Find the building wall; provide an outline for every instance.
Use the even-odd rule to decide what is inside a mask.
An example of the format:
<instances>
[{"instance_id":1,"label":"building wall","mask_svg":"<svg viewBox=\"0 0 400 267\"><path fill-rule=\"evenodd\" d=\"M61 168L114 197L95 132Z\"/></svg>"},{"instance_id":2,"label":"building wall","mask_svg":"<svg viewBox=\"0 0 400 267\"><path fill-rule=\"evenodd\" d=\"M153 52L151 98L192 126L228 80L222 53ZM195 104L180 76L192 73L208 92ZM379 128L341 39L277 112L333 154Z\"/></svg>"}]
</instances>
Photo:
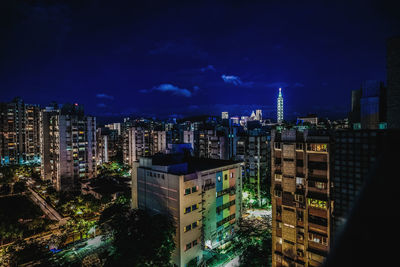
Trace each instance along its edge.
<instances>
[{"instance_id":1,"label":"building wall","mask_svg":"<svg viewBox=\"0 0 400 267\"><path fill-rule=\"evenodd\" d=\"M74 190L78 188L77 185L78 180L95 177L97 173L96 160L96 151L97 147L96 140L96 120L92 117L86 117L75 115L61 115L59 111L49 111L42 111L41 131L42 147L41 149L44 160L41 166L42 179L51 180L57 191L64 190Z\"/></svg>"},{"instance_id":2,"label":"building wall","mask_svg":"<svg viewBox=\"0 0 400 267\"><path fill-rule=\"evenodd\" d=\"M387 101L387 116L388 128L400 129L400 37L395 37L388 40L387 45Z\"/></svg>"},{"instance_id":3,"label":"building wall","mask_svg":"<svg viewBox=\"0 0 400 267\"><path fill-rule=\"evenodd\" d=\"M333 196L335 207L333 214L333 231L336 232L343 226L350 211L356 201L369 173L374 167L376 161L383 147L386 131L384 130L359 130L355 131L339 131L335 132L335 145L333 169L334 176L333 181L334 185Z\"/></svg>"},{"instance_id":4,"label":"building wall","mask_svg":"<svg viewBox=\"0 0 400 267\"><path fill-rule=\"evenodd\" d=\"M201 262L203 257L203 247L214 248L224 243L233 233L242 211L241 200L241 193L242 189L240 163L215 169L183 175L168 174L169 166L153 166L150 158L141 158L137 173L133 171L133 179L138 182L132 181L133 185L137 184L137 193L132 192L133 196L137 195L138 208L147 209L157 212L171 215L175 222L177 229L175 240L177 246L172 256L173 262L178 266L185 266L191 261ZM220 194L223 190L227 191L223 195L216 197L216 194ZM235 201L233 205L228 205L230 201ZM217 187L216 185L219 176L220 180ZM217 213L217 207L222 209Z\"/></svg>"},{"instance_id":5,"label":"building wall","mask_svg":"<svg viewBox=\"0 0 400 267\"><path fill-rule=\"evenodd\" d=\"M307 131L303 133L290 130L281 133L273 132L272 136L271 157L271 170L272 184L271 188L272 202L272 266L316 266L321 266L328 251L331 237L331 222L332 204L330 194L330 159L329 155L330 147L330 136L318 135L313 135Z\"/></svg>"},{"instance_id":6,"label":"building wall","mask_svg":"<svg viewBox=\"0 0 400 267\"><path fill-rule=\"evenodd\" d=\"M20 99L16 99L12 102L8 103L0 103L0 165L9 164L22 164L32 162L40 163L40 144L39 140L40 132L39 133L40 110L39 106L26 104Z\"/></svg>"}]
</instances>

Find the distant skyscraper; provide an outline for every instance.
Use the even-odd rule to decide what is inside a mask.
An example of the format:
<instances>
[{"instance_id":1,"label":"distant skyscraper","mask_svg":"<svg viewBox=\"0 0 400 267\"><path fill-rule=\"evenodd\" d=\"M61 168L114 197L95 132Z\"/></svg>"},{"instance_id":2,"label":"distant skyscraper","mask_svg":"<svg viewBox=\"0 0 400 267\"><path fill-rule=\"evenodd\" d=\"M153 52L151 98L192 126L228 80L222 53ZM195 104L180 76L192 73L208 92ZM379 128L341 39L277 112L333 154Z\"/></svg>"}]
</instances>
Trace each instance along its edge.
<instances>
[{"instance_id":1,"label":"distant skyscraper","mask_svg":"<svg viewBox=\"0 0 400 267\"><path fill-rule=\"evenodd\" d=\"M229 119L229 113L227 112L222 112L222 119Z\"/></svg>"},{"instance_id":2,"label":"distant skyscraper","mask_svg":"<svg viewBox=\"0 0 400 267\"><path fill-rule=\"evenodd\" d=\"M282 123L283 119L283 99L281 91L281 88L279 88L279 94L277 100L277 121L278 123Z\"/></svg>"},{"instance_id":3,"label":"distant skyscraper","mask_svg":"<svg viewBox=\"0 0 400 267\"><path fill-rule=\"evenodd\" d=\"M262 110L256 110L256 120L262 120Z\"/></svg>"}]
</instances>

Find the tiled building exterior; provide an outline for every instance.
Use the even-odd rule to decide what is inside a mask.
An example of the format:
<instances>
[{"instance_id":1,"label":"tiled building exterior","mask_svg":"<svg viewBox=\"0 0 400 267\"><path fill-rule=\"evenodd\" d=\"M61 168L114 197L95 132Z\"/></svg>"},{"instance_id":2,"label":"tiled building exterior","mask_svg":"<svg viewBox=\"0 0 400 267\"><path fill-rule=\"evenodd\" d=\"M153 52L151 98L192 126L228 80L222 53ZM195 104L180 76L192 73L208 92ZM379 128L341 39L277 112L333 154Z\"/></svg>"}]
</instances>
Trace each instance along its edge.
<instances>
[{"instance_id":1,"label":"tiled building exterior","mask_svg":"<svg viewBox=\"0 0 400 267\"><path fill-rule=\"evenodd\" d=\"M177 228L175 240L177 247L172 256L173 262L176 266L186 266L189 262L199 264L203 261L204 250L213 249L222 245L228 240L234 232L242 211L242 197L241 164L229 161L207 159L189 158L168 154L170 155L157 155L149 158L141 157L137 169L132 171L132 195L133 207L151 210L157 212L171 215Z\"/></svg>"},{"instance_id":2,"label":"tiled building exterior","mask_svg":"<svg viewBox=\"0 0 400 267\"><path fill-rule=\"evenodd\" d=\"M272 266L321 266L329 249L331 237L331 224L332 204L331 200L330 153L331 146L329 134L321 132L313 132L309 131L299 132L295 130L284 130L280 133L273 130L271 138L271 166L272 184L271 188L272 202Z\"/></svg>"}]
</instances>

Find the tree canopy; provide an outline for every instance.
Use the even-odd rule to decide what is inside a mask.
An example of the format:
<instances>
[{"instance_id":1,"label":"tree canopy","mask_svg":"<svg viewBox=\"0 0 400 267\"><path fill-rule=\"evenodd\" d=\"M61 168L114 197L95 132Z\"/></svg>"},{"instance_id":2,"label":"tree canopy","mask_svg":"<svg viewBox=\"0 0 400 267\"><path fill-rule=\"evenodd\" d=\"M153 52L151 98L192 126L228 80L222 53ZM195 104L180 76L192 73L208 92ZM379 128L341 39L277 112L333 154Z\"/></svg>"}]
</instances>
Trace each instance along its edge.
<instances>
[{"instance_id":1,"label":"tree canopy","mask_svg":"<svg viewBox=\"0 0 400 267\"><path fill-rule=\"evenodd\" d=\"M171 219L167 216L159 214L153 215L146 211L142 210L131 209L127 203L121 202L117 202L104 210L99 221L100 227L103 233L108 233L106 237L112 239L112 247L106 257L106 266L170 266L171 254L175 248L174 238L175 232L175 228Z\"/></svg>"}]
</instances>

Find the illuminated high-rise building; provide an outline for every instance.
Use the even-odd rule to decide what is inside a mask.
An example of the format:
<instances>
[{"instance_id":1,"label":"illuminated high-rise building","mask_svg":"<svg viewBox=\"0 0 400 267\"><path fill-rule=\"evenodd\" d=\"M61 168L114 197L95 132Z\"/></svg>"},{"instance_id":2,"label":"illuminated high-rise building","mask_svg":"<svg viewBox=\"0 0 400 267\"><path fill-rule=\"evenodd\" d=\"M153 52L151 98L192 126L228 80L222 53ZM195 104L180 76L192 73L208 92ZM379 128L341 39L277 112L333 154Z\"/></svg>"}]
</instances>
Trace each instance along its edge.
<instances>
[{"instance_id":1,"label":"illuminated high-rise building","mask_svg":"<svg viewBox=\"0 0 400 267\"><path fill-rule=\"evenodd\" d=\"M256 109L256 115L255 113L256 117L256 120L262 120L262 110L258 109L257 111Z\"/></svg>"},{"instance_id":2,"label":"illuminated high-rise building","mask_svg":"<svg viewBox=\"0 0 400 267\"><path fill-rule=\"evenodd\" d=\"M278 123L282 123L283 119L283 99L281 91L281 88L279 88L279 94L277 100L277 121Z\"/></svg>"},{"instance_id":3,"label":"illuminated high-rise building","mask_svg":"<svg viewBox=\"0 0 400 267\"><path fill-rule=\"evenodd\" d=\"M12 102L6 103L0 103L0 165L25 164L23 163L39 162L40 160L39 120L40 108L38 105L25 104L21 98L15 98Z\"/></svg>"},{"instance_id":4,"label":"illuminated high-rise building","mask_svg":"<svg viewBox=\"0 0 400 267\"><path fill-rule=\"evenodd\" d=\"M96 118L84 115L83 107L76 104L64 104L60 110L55 106L42 110L40 118L41 159L41 169L42 179L51 181L57 191L63 191L76 190L79 180L95 177L97 175L96 156Z\"/></svg>"},{"instance_id":5,"label":"illuminated high-rise building","mask_svg":"<svg viewBox=\"0 0 400 267\"><path fill-rule=\"evenodd\" d=\"M332 216L333 208L331 170L331 135L325 131L307 131L302 132L292 129L280 132L272 131L271 136L271 174L272 234L272 266L322 266L329 250L332 233Z\"/></svg>"},{"instance_id":6,"label":"illuminated high-rise building","mask_svg":"<svg viewBox=\"0 0 400 267\"><path fill-rule=\"evenodd\" d=\"M222 117L221 115L222 119L229 119L229 113L227 112L222 112Z\"/></svg>"}]
</instances>

